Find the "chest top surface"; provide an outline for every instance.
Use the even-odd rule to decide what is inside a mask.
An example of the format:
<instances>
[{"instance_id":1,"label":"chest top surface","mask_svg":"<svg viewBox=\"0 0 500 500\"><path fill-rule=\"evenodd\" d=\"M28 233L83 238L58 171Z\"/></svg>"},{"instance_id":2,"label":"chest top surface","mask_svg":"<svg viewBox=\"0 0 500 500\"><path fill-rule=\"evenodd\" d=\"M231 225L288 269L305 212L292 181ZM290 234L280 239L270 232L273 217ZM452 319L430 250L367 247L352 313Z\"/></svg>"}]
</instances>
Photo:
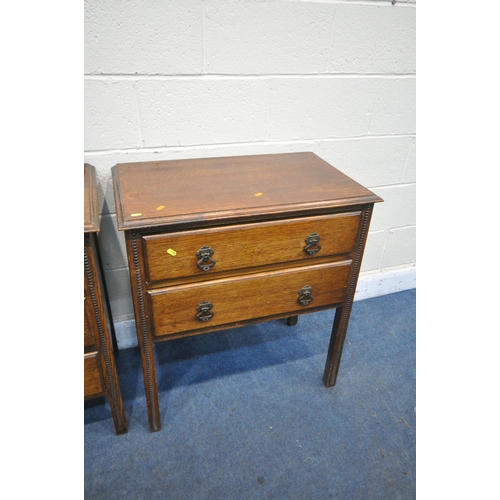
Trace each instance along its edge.
<instances>
[{"instance_id":1,"label":"chest top surface","mask_svg":"<svg viewBox=\"0 0 500 500\"><path fill-rule=\"evenodd\" d=\"M276 217L299 212L304 214L320 209L334 209L338 207L383 201L378 196L344 174L313 153L312 152L162 161L118 164L112 169L118 226L119 230L181 224L195 224L224 220L249 220L253 217L264 216Z\"/></svg>"},{"instance_id":2,"label":"chest top surface","mask_svg":"<svg viewBox=\"0 0 500 500\"><path fill-rule=\"evenodd\" d=\"M99 231L99 217L98 200L95 167L88 164L84 164L84 233Z\"/></svg>"}]
</instances>

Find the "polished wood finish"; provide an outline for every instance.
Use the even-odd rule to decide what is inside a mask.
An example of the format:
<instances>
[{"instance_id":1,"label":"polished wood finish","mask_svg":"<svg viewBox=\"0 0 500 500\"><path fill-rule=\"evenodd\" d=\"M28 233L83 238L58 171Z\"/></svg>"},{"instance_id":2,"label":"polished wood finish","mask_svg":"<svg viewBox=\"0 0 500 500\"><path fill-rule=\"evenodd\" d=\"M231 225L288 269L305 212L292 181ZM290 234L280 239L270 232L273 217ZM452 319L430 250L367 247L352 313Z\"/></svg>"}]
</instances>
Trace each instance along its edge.
<instances>
[{"instance_id":1,"label":"polished wood finish","mask_svg":"<svg viewBox=\"0 0 500 500\"><path fill-rule=\"evenodd\" d=\"M89 299L85 291L84 296L85 305L84 310L84 347L88 348L96 346L98 342L94 335L94 330L92 327L93 322L92 315L93 315L92 306L88 306Z\"/></svg>"},{"instance_id":2,"label":"polished wood finish","mask_svg":"<svg viewBox=\"0 0 500 500\"><path fill-rule=\"evenodd\" d=\"M326 386L334 385L336 379L373 207L380 198L312 153L282 154L118 164L112 169L118 228L125 232L137 330L151 431L161 430L154 350L155 342L229 328L255 322L281 318L294 325L299 314L336 307L336 312L323 380Z\"/></svg>"},{"instance_id":3,"label":"polished wood finish","mask_svg":"<svg viewBox=\"0 0 500 500\"><path fill-rule=\"evenodd\" d=\"M224 271L297 261L312 260L315 256L322 257L349 253L353 250L360 223L360 211L351 213L276 221L235 225L222 228L215 228L143 236L144 248L147 265L146 278L150 282L166 280L184 276L215 274ZM208 243L213 252L212 258L216 262L210 270L205 271L196 266L199 260L196 256L197 252ZM315 255L310 255L304 251L306 246L305 239L313 233L319 233L321 248Z\"/></svg>"},{"instance_id":4,"label":"polished wood finish","mask_svg":"<svg viewBox=\"0 0 500 500\"><path fill-rule=\"evenodd\" d=\"M99 232L99 219L98 198L97 183L95 169L92 165L84 164L84 233L95 232Z\"/></svg>"},{"instance_id":5,"label":"polished wood finish","mask_svg":"<svg viewBox=\"0 0 500 500\"><path fill-rule=\"evenodd\" d=\"M171 335L186 331L200 330L208 326L231 324L259 317L265 318L295 312L302 313L309 309L335 305L343 302L346 288L346 282L351 260L270 272L264 272L202 283L171 287L155 290L148 293L151 298L154 330L154 336ZM197 306L203 301L207 301L213 306L211 310L214 316L205 323L197 319ZM300 290L305 286L311 286L313 299L309 304L302 305L298 302Z\"/></svg>"},{"instance_id":6,"label":"polished wood finish","mask_svg":"<svg viewBox=\"0 0 500 500\"><path fill-rule=\"evenodd\" d=\"M377 202L380 198L312 153L290 153L286 154L162 161L122 164L115 166L114 185L118 228L122 230L164 226L201 226L239 220L281 218L293 213L324 213L337 208Z\"/></svg>"},{"instance_id":7,"label":"polished wood finish","mask_svg":"<svg viewBox=\"0 0 500 500\"><path fill-rule=\"evenodd\" d=\"M89 399L106 396L111 409L116 434L123 434L127 432L127 428L114 357L113 341L111 337L110 318L98 252L97 234L99 230L98 197L96 183L95 167L85 164L84 169L85 174L84 191L84 399Z\"/></svg>"},{"instance_id":8,"label":"polished wood finish","mask_svg":"<svg viewBox=\"0 0 500 500\"><path fill-rule=\"evenodd\" d=\"M106 388L102 378L102 372L100 368L100 361L98 351L84 353L84 398L90 398L97 397L106 395Z\"/></svg>"}]
</instances>

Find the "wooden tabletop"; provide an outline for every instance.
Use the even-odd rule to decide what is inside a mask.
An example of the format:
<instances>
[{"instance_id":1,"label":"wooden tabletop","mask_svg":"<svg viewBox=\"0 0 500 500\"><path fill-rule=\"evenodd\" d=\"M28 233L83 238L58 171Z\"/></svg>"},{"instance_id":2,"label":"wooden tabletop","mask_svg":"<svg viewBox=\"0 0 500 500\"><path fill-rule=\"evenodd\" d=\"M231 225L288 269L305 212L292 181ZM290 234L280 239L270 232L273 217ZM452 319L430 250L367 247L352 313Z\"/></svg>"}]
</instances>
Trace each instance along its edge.
<instances>
[{"instance_id":1,"label":"wooden tabletop","mask_svg":"<svg viewBox=\"0 0 500 500\"><path fill-rule=\"evenodd\" d=\"M168 225L197 224L208 224L212 221L243 221L265 216L276 217L285 214L307 214L318 210L383 201L380 197L353 180L311 152L176 160L117 164L112 170L118 226L120 230Z\"/></svg>"},{"instance_id":2,"label":"wooden tabletop","mask_svg":"<svg viewBox=\"0 0 500 500\"><path fill-rule=\"evenodd\" d=\"M96 178L95 167L88 164L84 164L84 232L94 232L99 231L99 216L98 199Z\"/></svg>"}]
</instances>

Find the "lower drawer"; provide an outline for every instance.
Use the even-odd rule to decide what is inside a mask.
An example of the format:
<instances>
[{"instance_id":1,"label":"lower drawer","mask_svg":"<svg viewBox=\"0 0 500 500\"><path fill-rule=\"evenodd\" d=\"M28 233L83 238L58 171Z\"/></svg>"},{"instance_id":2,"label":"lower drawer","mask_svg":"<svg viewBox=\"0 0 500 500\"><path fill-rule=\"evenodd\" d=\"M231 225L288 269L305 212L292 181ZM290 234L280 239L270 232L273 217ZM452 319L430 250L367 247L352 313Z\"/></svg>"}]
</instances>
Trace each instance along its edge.
<instances>
[{"instance_id":1,"label":"lower drawer","mask_svg":"<svg viewBox=\"0 0 500 500\"><path fill-rule=\"evenodd\" d=\"M99 366L99 357L97 352L93 352L84 354L84 397L98 396L103 394L106 391L103 383Z\"/></svg>"},{"instance_id":2,"label":"lower drawer","mask_svg":"<svg viewBox=\"0 0 500 500\"><path fill-rule=\"evenodd\" d=\"M299 314L307 309L341 303L345 296L351 260L337 262L277 271L269 273L261 273L194 284L175 286L157 290L149 291L154 327L154 333L157 337L260 318L281 314L292 313Z\"/></svg>"}]
</instances>

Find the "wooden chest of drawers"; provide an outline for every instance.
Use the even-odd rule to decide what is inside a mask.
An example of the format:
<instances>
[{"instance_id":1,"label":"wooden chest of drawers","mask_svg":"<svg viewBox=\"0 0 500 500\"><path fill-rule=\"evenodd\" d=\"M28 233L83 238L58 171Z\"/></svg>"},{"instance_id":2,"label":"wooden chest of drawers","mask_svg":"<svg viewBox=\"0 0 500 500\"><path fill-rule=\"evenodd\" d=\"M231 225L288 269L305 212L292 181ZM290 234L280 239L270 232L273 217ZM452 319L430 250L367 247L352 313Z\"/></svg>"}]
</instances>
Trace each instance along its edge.
<instances>
[{"instance_id":1,"label":"wooden chest of drawers","mask_svg":"<svg viewBox=\"0 0 500 500\"><path fill-rule=\"evenodd\" d=\"M312 153L281 154L121 164L112 168L118 227L125 232L139 346L141 353L150 427L153 432L161 429L153 345L157 342L257 322L285 317L292 326L300 314L336 307L336 312L323 380L328 387L335 384L373 206L380 198Z\"/></svg>"},{"instance_id":2,"label":"wooden chest of drawers","mask_svg":"<svg viewBox=\"0 0 500 500\"><path fill-rule=\"evenodd\" d=\"M98 204L95 169L92 165L84 164L84 171L84 339L84 398L89 399L104 396L108 398L113 418L116 434L125 434L127 429L114 358L107 306L98 250L97 232L99 231Z\"/></svg>"}]
</instances>

